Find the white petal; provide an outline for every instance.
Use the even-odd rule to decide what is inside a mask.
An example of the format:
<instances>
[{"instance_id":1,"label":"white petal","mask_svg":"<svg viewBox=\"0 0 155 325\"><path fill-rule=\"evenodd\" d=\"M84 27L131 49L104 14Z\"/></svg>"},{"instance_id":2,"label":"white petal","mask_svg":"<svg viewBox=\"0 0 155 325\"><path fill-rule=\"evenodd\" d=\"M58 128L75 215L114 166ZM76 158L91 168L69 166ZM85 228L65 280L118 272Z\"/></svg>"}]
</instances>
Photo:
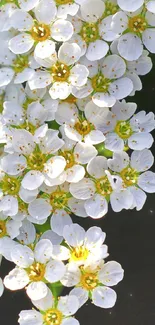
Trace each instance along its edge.
<instances>
[{"instance_id":1,"label":"white petal","mask_svg":"<svg viewBox=\"0 0 155 325\"><path fill-rule=\"evenodd\" d=\"M99 60L104 57L105 57L108 52L109 48L108 44L104 41L100 40L96 40L95 42L91 42L88 47L88 49L86 55L87 59L91 61Z\"/></svg>"},{"instance_id":2,"label":"white petal","mask_svg":"<svg viewBox=\"0 0 155 325\"><path fill-rule=\"evenodd\" d=\"M23 171L27 166L26 158L24 156L17 154L14 153L14 154L4 156L1 160L1 165L4 172L12 176L17 175ZM11 160L11 165L10 163Z\"/></svg>"},{"instance_id":3,"label":"white petal","mask_svg":"<svg viewBox=\"0 0 155 325\"><path fill-rule=\"evenodd\" d=\"M4 196L0 201L0 211L3 211L4 215L10 216L11 217L17 214L18 212L18 202L16 198L12 196L8 195Z\"/></svg>"},{"instance_id":4,"label":"white petal","mask_svg":"<svg viewBox=\"0 0 155 325\"><path fill-rule=\"evenodd\" d=\"M100 107L111 107L115 104L116 100L114 96L112 94L106 93L102 93L99 92L95 93L92 97L92 101L93 99L94 104Z\"/></svg>"},{"instance_id":5,"label":"white petal","mask_svg":"<svg viewBox=\"0 0 155 325\"><path fill-rule=\"evenodd\" d=\"M18 0L19 5L21 8L22 9L26 11L30 11L31 10L38 4L39 0L26 0L28 1L22 0Z\"/></svg>"},{"instance_id":6,"label":"white petal","mask_svg":"<svg viewBox=\"0 0 155 325\"><path fill-rule=\"evenodd\" d=\"M106 287L98 287L94 289L92 293L92 300L95 305L102 308L110 308L114 306L116 302L117 297L115 291L110 288Z\"/></svg>"},{"instance_id":7,"label":"white petal","mask_svg":"<svg viewBox=\"0 0 155 325\"><path fill-rule=\"evenodd\" d=\"M128 25L128 18L125 12L119 11L117 12L112 17L112 21L111 25L112 31L113 31L119 34L124 32L127 29Z\"/></svg>"},{"instance_id":8,"label":"white petal","mask_svg":"<svg viewBox=\"0 0 155 325\"><path fill-rule=\"evenodd\" d=\"M56 6L55 1L49 0L41 0L37 6L36 5L35 11L35 15L38 21L45 24L49 25L52 21L54 21L56 16L57 10Z\"/></svg>"},{"instance_id":9,"label":"white petal","mask_svg":"<svg viewBox=\"0 0 155 325\"><path fill-rule=\"evenodd\" d=\"M22 224L21 221L11 220L10 220L6 223L6 227L7 233L10 237L12 239L13 239L19 235L19 230Z\"/></svg>"},{"instance_id":10,"label":"white petal","mask_svg":"<svg viewBox=\"0 0 155 325\"><path fill-rule=\"evenodd\" d=\"M74 165L73 167L67 169L66 173L67 173L66 181L70 183L76 183L80 181L85 175L85 170L83 166L78 165Z\"/></svg>"},{"instance_id":11,"label":"white petal","mask_svg":"<svg viewBox=\"0 0 155 325\"><path fill-rule=\"evenodd\" d=\"M120 55L124 58L129 61L136 60L142 55L143 47L142 43L140 38L134 34L128 33L120 37L118 43L118 50Z\"/></svg>"},{"instance_id":12,"label":"white petal","mask_svg":"<svg viewBox=\"0 0 155 325\"><path fill-rule=\"evenodd\" d=\"M65 42L59 49L58 53L58 57L60 61L64 63L68 66L72 65L73 64L79 60L81 55L81 50L79 46L75 43L71 43Z\"/></svg>"},{"instance_id":13,"label":"white petal","mask_svg":"<svg viewBox=\"0 0 155 325\"><path fill-rule=\"evenodd\" d=\"M45 200L41 198L39 198L35 200L29 204L28 210L31 216L34 218L38 220L46 219L51 213L51 205Z\"/></svg>"},{"instance_id":14,"label":"white petal","mask_svg":"<svg viewBox=\"0 0 155 325\"><path fill-rule=\"evenodd\" d=\"M44 59L52 55L55 51L55 43L53 41L49 40L44 40L46 41L40 42L38 43L35 48L35 55L40 58L43 59Z\"/></svg>"},{"instance_id":15,"label":"white petal","mask_svg":"<svg viewBox=\"0 0 155 325\"><path fill-rule=\"evenodd\" d=\"M52 215L51 222L51 226L52 230L60 236L64 235L63 234L63 231L65 226L68 225L72 224L72 220L70 216L64 211L66 210L56 210Z\"/></svg>"},{"instance_id":16,"label":"white petal","mask_svg":"<svg viewBox=\"0 0 155 325\"><path fill-rule=\"evenodd\" d=\"M66 241L68 245L75 247L77 246L81 246L83 243L85 235L85 231L82 227L77 224L72 224L72 225L64 227L63 236Z\"/></svg>"},{"instance_id":17,"label":"white petal","mask_svg":"<svg viewBox=\"0 0 155 325\"><path fill-rule=\"evenodd\" d=\"M30 89L33 90L45 88L49 85L51 84L52 80L51 74L49 72L43 71L38 71L40 70L34 72L36 73L34 74L32 79L28 81Z\"/></svg>"},{"instance_id":18,"label":"white petal","mask_svg":"<svg viewBox=\"0 0 155 325\"><path fill-rule=\"evenodd\" d=\"M34 259L34 255L32 251L29 247L25 246L18 244L20 245L15 246L11 251L11 254L12 260L15 264L22 268L26 268L33 264Z\"/></svg>"},{"instance_id":19,"label":"white petal","mask_svg":"<svg viewBox=\"0 0 155 325\"><path fill-rule=\"evenodd\" d=\"M128 1L124 0L119 0L117 1L120 8L126 11L133 12L140 8L143 4L144 2L144 0L126 0Z\"/></svg>"},{"instance_id":20,"label":"white petal","mask_svg":"<svg viewBox=\"0 0 155 325\"><path fill-rule=\"evenodd\" d=\"M91 251L92 248L97 248L101 246L105 240L106 236L106 235L101 229L101 228L94 226L90 228L86 231L85 240L87 249L88 247Z\"/></svg>"},{"instance_id":21,"label":"white petal","mask_svg":"<svg viewBox=\"0 0 155 325\"><path fill-rule=\"evenodd\" d=\"M124 147L124 143L123 139L120 138L116 133L112 132L106 135L105 144L105 148L111 151L116 152L123 151Z\"/></svg>"},{"instance_id":22,"label":"white petal","mask_svg":"<svg viewBox=\"0 0 155 325\"><path fill-rule=\"evenodd\" d=\"M137 108L137 104L135 103L126 103L126 102L124 99L122 102L118 101L116 103L112 108L112 112L115 114L116 114L118 120L126 120L130 118L135 112Z\"/></svg>"},{"instance_id":23,"label":"white petal","mask_svg":"<svg viewBox=\"0 0 155 325\"><path fill-rule=\"evenodd\" d=\"M68 263L66 267L66 271L63 278L62 277L61 282L64 286L68 287L71 287L77 285L80 281L81 273L79 267L74 263Z\"/></svg>"},{"instance_id":24,"label":"white petal","mask_svg":"<svg viewBox=\"0 0 155 325\"><path fill-rule=\"evenodd\" d=\"M46 264L45 279L51 283L55 282L60 281L63 276L64 276L66 269L66 268L63 262L61 261L55 260L51 260L53 261L48 262L47 266Z\"/></svg>"},{"instance_id":25,"label":"white petal","mask_svg":"<svg viewBox=\"0 0 155 325\"><path fill-rule=\"evenodd\" d=\"M70 292L70 295L73 295L77 297L79 301L80 306L78 307L81 307L87 302L88 298L88 291L82 288L78 287L77 288L73 288Z\"/></svg>"},{"instance_id":26,"label":"white petal","mask_svg":"<svg viewBox=\"0 0 155 325\"><path fill-rule=\"evenodd\" d=\"M77 297L73 295L67 295L69 296L61 297L60 298L58 302L58 310L60 310L64 316L69 316L75 314L79 307L79 302Z\"/></svg>"},{"instance_id":27,"label":"white petal","mask_svg":"<svg viewBox=\"0 0 155 325\"><path fill-rule=\"evenodd\" d=\"M114 159L108 159L108 164L109 168L116 172L120 172L120 171L128 166L129 162L129 157L127 153L125 152L121 152L119 153L114 153L113 158Z\"/></svg>"},{"instance_id":28,"label":"white petal","mask_svg":"<svg viewBox=\"0 0 155 325\"><path fill-rule=\"evenodd\" d=\"M18 54L22 54L27 52L33 47L34 41L30 35L26 33L20 33L20 34L12 38L9 42L9 48L13 53Z\"/></svg>"},{"instance_id":29,"label":"white petal","mask_svg":"<svg viewBox=\"0 0 155 325\"><path fill-rule=\"evenodd\" d=\"M66 19L67 17L67 15L75 16L78 11L79 7L76 3L69 3L71 2L67 3L64 5L59 5L58 7L57 16L58 18L62 18Z\"/></svg>"},{"instance_id":30,"label":"white petal","mask_svg":"<svg viewBox=\"0 0 155 325\"><path fill-rule=\"evenodd\" d=\"M150 150L146 149L145 149L141 151L134 151L131 155L131 167L136 169L137 171L142 172L147 170L152 166L154 162L154 158Z\"/></svg>"},{"instance_id":31,"label":"white petal","mask_svg":"<svg viewBox=\"0 0 155 325\"><path fill-rule=\"evenodd\" d=\"M62 19L58 19L52 26L51 28L51 32L52 38L59 42L63 42L67 41L72 37L73 33L73 28L72 24L68 21Z\"/></svg>"},{"instance_id":32,"label":"white petal","mask_svg":"<svg viewBox=\"0 0 155 325\"><path fill-rule=\"evenodd\" d=\"M112 96L113 96L118 100L122 99L126 97L130 94L133 89L133 85L132 80L126 77L123 77L111 83L111 85L109 87L109 91L111 95Z\"/></svg>"},{"instance_id":33,"label":"white petal","mask_svg":"<svg viewBox=\"0 0 155 325\"><path fill-rule=\"evenodd\" d=\"M37 325L42 325L43 323L43 316L38 311L34 310L23 310L25 311L21 311L19 315L19 319L18 321L20 325L30 325L28 324Z\"/></svg>"},{"instance_id":34,"label":"white petal","mask_svg":"<svg viewBox=\"0 0 155 325\"><path fill-rule=\"evenodd\" d=\"M53 245L58 245L62 242L63 238L63 237L60 236L56 234L56 233L51 230L48 230L44 232L40 238L40 240L43 239L49 239Z\"/></svg>"},{"instance_id":35,"label":"white petal","mask_svg":"<svg viewBox=\"0 0 155 325\"><path fill-rule=\"evenodd\" d=\"M105 5L102 1L98 0L96 6L96 1L94 0L90 0L88 1L84 1L81 5L81 13L83 20L92 23L97 22L99 18L101 18L103 14L105 9Z\"/></svg>"},{"instance_id":36,"label":"white petal","mask_svg":"<svg viewBox=\"0 0 155 325\"><path fill-rule=\"evenodd\" d=\"M29 190L25 189L22 187L21 186L19 193L20 198L26 203L30 203L31 202L37 197L38 193L38 189L33 190Z\"/></svg>"},{"instance_id":37,"label":"white petal","mask_svg":"<svg viewBox=\"0 0 155 325\"><path fill-rule=\"evenodd\" d=\"M105 137L101 131L97 130L92 130L89 134L85 136L85 141L86 143L95 145L104 141L105 139Z\"/></svg>"},{"instance_id":38,"label":"white petal","mask_svg":"<svg viewBox=\"0 0 155 325\"><path fill-rule=\"evenodd\" d=\"M29 282L29 278L26 271L22 269L18 268L16 268L9 272L9 273L4 279L4 283L5 287L11 290L16 290L23 289Z\"/></svg>"},{"instance_id":39,"label":"white petal","mask_svg":"<svg viewBox=\"0 0 155 325\"><path fill-rule=\"evenodd\" d=\"M34 22L33 24L33 19L30 14L20 9L16 9L18 10L15 10L11 16L10 21L11 19L11 24L13 28L18 30L21 31L28 31L32 29Z\"/></svg>"},{"instance_id":40,"label":"white petal","mask_svg":"<svg viewBox=\"0 0 155 325\"><path fill-rule=\"evenodd\" d=\"M144 173L139 176L138 180L138 184L142 189L148 193L155 193L155 173L151 172L152 171L148 171Z\"/></svg>"},{"instance_id":41,"label":"white petal","mask_svg":"<svg viewBox=\"0 0 155 325\"><path fill-rule=\"evenodd\" d=\"M111 194L110 201L113 211L118 212L119 212L123 209L127 209L127 210L131 208L133 201L133 197L129 190L126 190L122 191L114 192Z\"/></svg>"},{"instance_id":42,"label":"white petal","mask_svg":"<svg viewBox=\"0 0 155 325\"><path fill-rule=\"evenodd\" d=\"M71 193L75 198L84 200L88 199L94 195L96 189L95 188L94 182L92 180L85 178L84 178L79 182L74 184L73 182L70 186L70 191Z\"/></svg>"},{"instance_id":43,"label":"white petal","mask_svg":"<svg viewBox=\"0 0 155 325\"><path fill-rule=\"evenodd\" d=\"M75 147L74 152L75 158L76 156L76 161L81 164L86 164L97 155L97 151L93 145L92 147L92 145L81 142L79 142Z\"/></svg>"},{"instance_id":44,"label":"white petal","mask_svg":"<svg viewBox=\"0 0 155 325\"><path fill-rule=\"evenodd\" d=\"M130 192L132 193L133 197L133 208L135 207L137 211L141 210L143 207L146 201L147 197L145 193L140 189L138 187L132 186L134 187L130 187Z\"/></svg>"},{"instance_id":45,"label":"white petal","mask_svg":"<svg viewBox=\"0 0 155 325\"><path fill-rule=\"evenodd\" d=\"M146 148L150 148L152 145L154 141L154 140L151 134L143 132L144 133L138 133L134 134L128 139L128 143L129 147L133 150L142 150Z\"/></svg>"},{"instance_id":46,"label":"white petal","mask_svg":"<svg viewBox=\"0 0 155 325\"><path fill-rule=\"evenodd\" d=\"M44 173L47 174L48 177L52 179L55 178L56 178L63 172L66 165L66 162L64 158L60 156L56 156L51 158L46 162L46 163L44 167Z\"/></svg>"},{"instance_id":47,"label":"white petal","mask_svg":"<svg viewBox=\"0 0 155 325\"><path fill-rule=\"evenodd\" d=\"M58 137L58 131L50 129L48 131L47 129L46 135L41 139L40 144L39 146L42 152L48 154L52 154L56 152L64 145L64 141Z\"/></svg>"},{"instance_id":48,"label":"white petal","mask_svg":"<svg viewBox=\"0 0 155 325\"><path fill-rule=\"evenodd\" d=\"M24 188L30 190L30 191L33 190L37 189L43 182L44 181L44 177L42 173L41 172L36 170L32 170L27 173L26 174L23 179L22 182L23 189Z\"/></svg>"},{"instance_id":49,"label":"white petal","mask_svg":"<svg viewBox=\"0 0 155 325\"><path fill-rule=\"evenodd\" d=\"M43 239L41 240L36 244L34 252L35 260L39 262L39 263L46 264L49 260L52 255L53 247L53 246L50 240L46 239Z\"/></svg>"},{"instance_id":50,"label":"white petal","mask_svg":"<svg viewBox=\"0 0 155 325\"><path fill-rule=\"evenodd\" d=\"M17 238L18 240L22 242L26 245L32 244L35 240L36 236L36 231L34 225L29 221L25 219L22 223L22 227L20 227L20 232L18 237Z\"/></svg>"},{"instance_id":51,"label":"white petal","mask_svg":"<svg viewBox=\"0 0 155 325\"><path fill-rule=\"evenodd\" d=\"M88 165L87 166L87 170L90 175L96 178L100 178L104 176L105 174L105 170L108 169L107 163L107 159L105 157L101 156L98 156L96 157L90 161Z\"/></svg>"},{"instance_id":52,"label":"white petal","mask_svg":"<svg viewBox=\"0 0 155 325\"><path fill-rule=\"evenodd\" d=\"M113 286L118 284L123 278L124 272L120 264L114 261L111 261L105 264L101 268L99 272L99 281L103 284L107 286Z\"/></svg>"},{"instance_id":53,"label":"white petal","mask_svg":"<svg viewBox=\"0 0 155 325\"><path fill-rule=\"evenodd\" d=\"M47 292L48 288L44 282L40 281L36 282L31 282L28 286L26 290L27 294L31 300L38 300L44 298L47 294Z\"/></svg>"},{"instance_id":54,"label":"white petal","mask_svg":"<svg viewBox=\"0 0 155 325\"><path fill-rule=\"evenodd\" d=\"M100 195L98 194L97 194L93 196L93 198L88 199L85 203L85 208L88 215L95 219L101 218L102 217L107 213L108 209L108 204L106 199Z\"/></svg>"},{"instance_id":55,"label":"white petal","mask_svg":"<svg viewBox=\"0 0 155 325\"><path fill-rule=\"evenodd\" d=\"M87 81L87 78L89 74L89 70L83 65L79 64L77 64L71 69L70 74L69 80L73 86L77 87L81 87L85 85Z\"/></svg>"},{"instance_id":56,"label":"white petal","mask_svg":"<svg viewBox=\"0 0 155 325\"><path fill-rule=\"evenodd\" d=\"M3 294L4 290L4 286L1 278L0 279L0 298Z\"/></svg>"},{"instance_id":57,"label":"white petal","mask_svg":"<svg viewBox=\"0 0 155 325\"><path fill-rule=\"evenodd\" d=\"M69 207L74 214L81 217L85 217L83 218L87 217L87 214L85 210L84 205L85 201L83 200L79 200L72 197L72 198L69 199L68 204Z\"/></svg>"},{"instance_id":58,"label":"white petal","mask_svg":"<svg viewBox=\"0 0 155 325\"><path fill-rule=\"evenodd\" d=\"M52 308L54 303L54 299L51 291L48 287L47 291L47 295L45 297L38 300L36 300L32 301L33 304L37 309L45 311Z\"/></svg>"},{"instance_id":59,"label":"white petal","mask_svg":"<svg viewBox=\"0 0 155 325\"><path fill-rule=\"evenodd\" d=\"M0 87L1 87L5 86L9 84L13 78L14 74L14 71L10 68L6 67L2 67L0 70Z\"/></svg>"},{"instance_id":60,"label":"white petal","mask_svg":"<svg viewBox=\"0 0 155 325\"><path fill-rule=\"evenodd\" d=\"M116 79L119 78L124 75L124 74L126 70L126 66L125 62L122 58L115 54L107 56L103 61L103 64L101 65L101 69L106 78L112 79Z\"/></svg>"},{"instance_id":61,"label":"white petal","mask_svg":"<svg viewBox=\"0 0 155 325\"><path fill-rule=\"evenodd\" d=\"M66 82L54 82L54 83L50 89L49 92L50 96L54 99L61 99L61 100L65 99L70 95L71 91L71 86Z\"/></svg>"},{"instance_id":62,"label":"white petal","mask_svg":"<svg viewBox=\"0 0 155 325\"><path fill-rule=\"evenodd\" d=\"M145 46L151 53L155 53L155 30L152 28L148 28L150 29L147 29L143 32L142 39Z\"/></svg>"},{"instance_id":63,"label":"white petal","mask_svg":"<svg viewBox=\"0 0 155 325\"><path fill-rule=\"evenodd\" d=\"M70 318L65 318L63 319L61 324L64 325L80 325L79 321L73 317L68 317Z\"/></svg>"},{"instance_id":64,"label":"white petal","mask_svg":"<svg viewBox=\"0 0 155 325\"><path fill-rule=\"evenodd\" d=\"M151 1L153 0L149 1L150 2L146 3L146 7L148 10L149 11L153 13L155 13L155 1Z\"/></svg>"},{"instance_id":65,"label":"white petal","mask_svg":"<svg viewBox=\"0 0 155 325\"><path fill-rule=\"evenodd\" d=\"M35 144L33 140L33 135L27 131L23 129L22 130L18 130L16 129L13 134L12 143L14 150L19 153L22 154L28 155L31 154L35 147Z\"/></svg>"}]
</instances>

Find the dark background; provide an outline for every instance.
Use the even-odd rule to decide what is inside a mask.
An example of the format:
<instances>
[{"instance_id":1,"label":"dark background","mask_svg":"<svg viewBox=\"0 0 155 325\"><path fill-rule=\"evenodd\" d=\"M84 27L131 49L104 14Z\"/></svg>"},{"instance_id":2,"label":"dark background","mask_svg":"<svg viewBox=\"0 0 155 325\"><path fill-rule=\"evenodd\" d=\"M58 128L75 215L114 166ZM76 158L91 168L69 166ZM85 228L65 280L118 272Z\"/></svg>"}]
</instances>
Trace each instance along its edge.
<instances>
[{"instance_id":1,"label":"dark background","mask_svg":"<svg viewBox=\"0 0 155 325\"><path fill-rule=\"evenodd\" d=\"M116 260L121 264L125 271L125 276L123 281L114 288L118 295L117 303L114 308L106 310L96 307L90 303L84 305L79 311L76 316L82 325L98 325L102 324L109 325L155 325L155 194L149 195L147 201L143 209L139 213L135 210L127 211L125 210L120 213L113 213L110 208L107 216L99 220L95 221L89 218L85 219L73 217L73 222L78 222L87 229L95 224L100 227L107 233L106 242L109 248L110 255L109 260ZM26 309L31 309L32 305L24 291L13 292L6 290L0 301L0 324L11 325L17 325L18 315L21 310ZM142 78L143 88L142 92L137 92L135 97L130 97L129 101L135 101L138 105L138 110L154 111L155 95L155 63L154 67L148 75ZM14 266L10 263L4 260L0 269L0 276L3 278ZM155 145L151 149L155 156Z\"/></svg>"}]
</instances>

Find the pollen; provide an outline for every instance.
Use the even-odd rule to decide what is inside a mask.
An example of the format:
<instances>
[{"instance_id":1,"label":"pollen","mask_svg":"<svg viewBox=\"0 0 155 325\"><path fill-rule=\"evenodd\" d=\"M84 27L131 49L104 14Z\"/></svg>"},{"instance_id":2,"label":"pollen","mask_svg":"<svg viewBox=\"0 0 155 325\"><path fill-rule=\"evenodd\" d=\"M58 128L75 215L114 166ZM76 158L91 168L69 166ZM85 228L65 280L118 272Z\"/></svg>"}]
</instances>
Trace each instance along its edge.
<instances>
[{"instance_id":1,"label":"pollen","mask_svg":"<svg viewBox=\"0 0 155 325\"><path fill-rule=\"evenodd\" d=\"M50 37L51 31L50 33L50 28L49 26L44 24L39 24L41 25L37 25L33 26L33 27L30 33L31 33L32 38L36 41L40 42L44 41Z\"/></svg>"},{"instance_id":2,"label":"pollen","mask_svg":"<svg viewBox=\"0 0 155 325\"><path fill-rule=\"evenodd\" d=\"M30 281L40 281L44 278L45 270L45 265L37 262L38 263L33 263L27 270L27 271Z\"/></svg>"},{"instance_id":3,"label":"pollen","mask_svg":"<svg viewBox=\"0 0 155 325\"><path fill-rule=\"evenodd\" d=\"M89 254L89 250L85 247L84 246L81 246L74 248L71 253L71 257L70 260L73 261L82 261L87 259Z\"/></svg>"},{"instance_id":4,"label":"pollen","mask_svg":"<svg viewBox=\"0 0 155 325\"><path fill-rule=\"evenodd\" d=\"M129 121L118 121L115 127L115 131L119 136L121 138L125 140L129 138L132 134L133 132Z\"/></svg>"},{"instance_id":5,"label":"pollen","mask_svg":"<svg viewBox=\"0 0 155 325\"><path fill-rule=\"evenodd\" d=\"M55 308L47 310L45 314L44 315L44 324L49 325L60 325L62 321L63 316L61 312L57 309L53 309Z\"/></svg>"},{"instance_id":6,"label":"pollen","mask_svg":"<svg viewBox=\"0 0 155 325\"><path fill-rule=\"evenodd\" d=\"M80 283L81 287L89 291L93 290L94 288L98 286L99 281L97 276L96 273L85 273L81 275Z\"/></svg>"}]
</instances>

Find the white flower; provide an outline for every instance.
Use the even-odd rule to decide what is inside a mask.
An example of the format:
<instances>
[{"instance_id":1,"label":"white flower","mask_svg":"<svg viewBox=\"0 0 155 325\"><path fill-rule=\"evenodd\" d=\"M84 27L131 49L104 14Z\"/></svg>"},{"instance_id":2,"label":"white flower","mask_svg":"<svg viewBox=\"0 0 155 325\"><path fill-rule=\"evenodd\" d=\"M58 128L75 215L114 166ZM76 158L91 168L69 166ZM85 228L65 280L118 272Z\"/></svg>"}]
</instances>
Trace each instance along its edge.
<instances>
[{"instance_id":1,"label":"white flower","mask_svg":"<svg viewBox=\"0 0 155 325\"><path fill-rule=\"evenodd\" d=\"M119 284L118 283L123 279L124 272L120 264L114 261L106 262L102 261L98 264L93 264L88 267L79 267L74 264L67 264L67 270L63 279L61 280L62 284L68 287L75 286L75 288L71 290L70 294L78 297L81 307L91 296L92 303L99 307L104 308L110 308L114 306L117 298L115 291L109 287Z\"/></svg>"},{"instance_id":2,"label":"white flower","mask_svg":"<svg viewBox=\"0 0 155 325\"><path fill-rule=\"evenodd\" d=\"M77 297L73 295L63 296L59 297L58 300L54 298L50 290L48 288L47 294L44 298L37 300L32 300L32 301L36 308L42 312L39 312L35 310L29 310L21 311L19 315L19 319L18 321L20 325L28 325L34 323L37 325L49 324L54 325L52 324L63 325L79 325L79 322L71 315L74 315L79 308L79 301Z\"/></svg>"},{"instance_id":3,"label":"white flower","mask_svg":"<svg viewBox=\"0 0 155 325\"><path fill-rule=\"evenodd\" d=\"M72 92L72 87L81 87L86 84L89 72L85 65L75 64L79 59L81 55L81 51L79 46L75 43L68 44L70 43L65 42L59 49L58 53L48 58L48 63L46 59L41 61L36 55L37 62L41 62L43 67L45 67L43 71L38 69L34 75L29 82L29 85L31 89L45 88L52 83L52 86L49 91L50 95L53 99L66 99Z\"/></svg>"},{"instance_id":4,"label":"white flower","mask_svg":"<svg viewBox=\"0 0 155 325\"><path fill-rule=\"evenodd\" d=\"M86 97L91 94L92 95L92 99L95 104L100 107L111 107L115 104L116 100L118 100L126 97L130 94L133 89L133 85L132 81L128 78L124 76L126 69L126 65L124 60L120 56L113 54L115 55L109 55L98 63L98 62L92 63L84 58L79 59L81 63L85 64L89 70L89 80L87 84L80 89L73 88L72 93L75 97L80 98Z\"/></svg>"},{"instance_id":5,"label":"white flower","mask_svg":"<svg viewBox=\"0 0 155 325\"><path fill-rule=\"evenodd\" d=\"M67 225L64 227L63 236L68 247L68 254L69 262L74 264L74 263L78 265L91 265L91 263L99 261L104 258L108 256L107 250L107 246L103 244L104 240L105 240L106 234L98 227L92 227L85 231L82 227L77 224L70 224L72 225Z\"/></svg>"},{"instance_id":6,"label":"white flower","mask_svg":"<svg viewBox=\"0 0 155 325\"><path fill-rule=\"evenodd\" d=\"M155 53L155 48L154 44L155 38L155 33L154 29L155 23L155 14L148 11L142 6L141 10L132 14L126 12L120 11L115 14L112 19L112 23L111 25L112 29L118 33L123 33L123 35L118 39L118 43L117 48L120 55L129 61L137 60L142 54L143 50L143 43L150 52ZM134 11L133 9L128 11ZM134 2L137 3L137 1Z\"/></svg>"},{"instance_id":7,"label":"white flower","mask_svg":"<svg viewBox=\"0 0 155 325\"><path fill-rule=\"evenodd\" d=\"M154 158L150 150L145 149L141 151L133 151L130 158L126 152L120 152L114 153L113 158L108 160L108 165L110 169L120 176L122 180L122 184L120 187L120 191L116 192L117 193L112 193L112 197L111 204L115 212L120 211L120 207L124 199L122 195L122 189L127 188L132 196L132 203L130 208L136 207L137 210L141 210L146 200L146 196L145 192L150 193L155 193L155 173L147 170L153 165Z\"/></svg>"},{"instance_id":8,"label":"white flower","mask_svg":"<svg viewBox=\"0 0 155 325\"><path fill-rule=\"evenodd\" d=\"M120 184L119 178L111 174L108 170L108 161L105 157L101 156L97 156L89 162L87 166L87 170L89 177L82 180L76 184L70 184L70 190L71 194L76 198L80 200L85 200L84 206L87 214L91 217L95 219L103 217L107 213L108 209L109 198L113 209L113 197L120 187L119 182ZM132 204L132 196L128 190L124 190L123 194L124 200L123 198L121 209L129 209Z\"/></svg>"},{"instance_id":9,"label":"white flower","mask_svg":"<svg viewBox=\"0 0 155 325\"><path fill-rule=\"evenodd\" d=\"M74 141L79 142L84 141L87 146L83 144L83 149L82 146L80 151L84 150L86 155L92 152L92 157L95 156L95 147L91 149L91 145L94 145L102 142L105 140L105 136L103 134L98 128L104 120L105 115L107 110L104 110L97 107L90 102L85 108L83 114L77 110L77 106L75 104L63 103L59 104L55 117L56 121L60 124L64 124L60 130L63 130L65 135L70 139ZM89 159L88 161L83 161L83 164L88 163ZM103 112L102 114L101 109ZM89 148L90 145L90 150Z\"/></svg>"},{"instance_id":10,"label":"white flower","mask_svg":"<svg viewBox=\"0 0 155 325\"><path fill-rule=\"evenodd\" d=\"M36 238L36 230L34 226L30 221L25 219L25 220L22 221L22 224L19 230L19 234L17 238L19 242L25 245L28 245L33 244ZM15 217L16 219L16 216Z\"/></svg>"},{"instance_id":11,"label":"white flower","mask_svg":"<svg viewBox=\"0 0 155 325\"><path fill-rule=\"evenodd\" d=\"M15 10L11 16L10 25L15 29L21 32L14 37L9 41L9 48L12 52L16 54L20 54L27 53L36 43L35 50L35 55L43 59L49 56L54 53L55 49L55 43L52 39L59 42L63 42L69 40L73 33L73 28L72 24L68 21L61 19L55 20L55 11L52 10L53 6L51 1L42 0L35 8L35 16L34 18L28 13L20 9ZM46 3L46 6L43 4Z\"/></svg>"},{"instance_id":12,"label":"white flower","mask_svg":"<svg viewBox=\"0 0 155 325\"><path fill-rule=\"evenodd\" d=\"M21 183L23 188L31 191L36 190L43 182L47 178L51 179L56 178L62 173L66 165L66 162L64 158L59 156L54 156L54 153L58 151L64 144L63 140L59 139L58 135L58 131L50 129L48 131L47 125L43 128L37 129L37 130L34 136L29 132L23 129L21 130L14 129L13 131L11 145L12 143L12 154L9 154L2 158L1 161L2 170L9 175L13 176L21 175L19 174L27 168L27 172L24 176ZM12 163L10 165L10 158Z\"/></svg>"},{"instance_id":13,"label":"white flower","mask_svg":"<svg viewBox=\"0 0 155 325\"><path fill-rule=\"evenodd\" d=\"M56 261L51 259L53 247L52 243L47 239L41 239L36 245L33 252L29 247L20 245L20 244L11 250L11 254L12 260L17 266L4 278L4 284L8 289L13 290L18 290L23 288L27 286L26 290L29 297L33 300L37 300L45 297L47 293L48 289L44 281L44 278L47 282L51 283L59 281L64 275L65 271L65 265L60 261Z\"/></svg>"},{"instance_id":14,"label":"white flower","mask_svg":"<svg viewBox=\"0 0 155 325\"><path fill-rule=\"evenodd\" d=\"M80 8L80 17L76 17L76 16L71 19L72 24L74 27L74 33L70 41L76 42L81 48L83 56L85 54L87 59L91 61L95 61L105 57L108 52L109 48L108 43L112 41L117 37L116 33L111 31L111 25L112 15L110 15L110 10L112 14L113 13L117 12L117 5L113 3L111 7L107 5L108 1L104 2L100 0L98 0L96 6L96 1L92 0L82 1Z\"/></svg>"},{"instance_id":15,"label":"white flower","mask_svg":"<svg viewBox=\"0 0 155 325\"><path fill-rule=\"evenodd\" d=\"M136 107L138 106L134 103L127 103L124 101L118 102L112 107L111 112L109 112L105 118L103 128L103 132L106 132L105 148L114 152L121 151L126 147L135 150L142 150L146 148L151 148L153 141L153 137L149 132L155 128L155 121L154 114L151 112L147 114L145 111L141 111L135 115Z\"/></svg>"}]
</instances>

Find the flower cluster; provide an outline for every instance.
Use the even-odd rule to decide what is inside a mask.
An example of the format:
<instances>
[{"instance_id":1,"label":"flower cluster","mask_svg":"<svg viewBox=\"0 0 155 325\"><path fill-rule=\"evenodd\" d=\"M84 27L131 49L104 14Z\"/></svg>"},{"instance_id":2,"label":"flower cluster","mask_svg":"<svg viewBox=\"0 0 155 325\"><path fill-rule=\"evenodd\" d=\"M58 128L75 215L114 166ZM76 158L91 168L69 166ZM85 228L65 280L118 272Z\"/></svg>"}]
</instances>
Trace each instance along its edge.
<instances>
[{"instance_id":1,"label":"flower cluster","mask_svg":"<svg viewBox=\"0 0 155 325\"><path fill-rule=\"evenodd\" d=\"M105 235L99 227L93 227L85 232L83 228L74 222L74 215L84 218L89 217L96 219L103 217L108 211L109 204L115 212L131 209L141 210L146 200L146 193L155 193L155 173L149 170L154 163L154 159L150 149L153 143L151 132L155 129L155 117L153 112L137 111L137 104L125 98L142 89L141 76L147 74L152 68L150 53L155 53L155 1L146 0L0 0L0 40L1 44L0 59L0 254L15 264L15 268L4 278L4 286L12 290L17 290L26 287L26 292L37 310L21 311L19 318L19 325L28 325L33 322L37 325L77 325L78 321L73 316L80 307L89 299L97 306L110 309L116 303L116 292L110 288L123 279L123 270L117 262L112 261L105 263L104 259L108 256L107 247L104 243ZM68 296L59 297L56 293L64 286L73 287ZM0 296L4 290L2 280L0 286Z\"/></svg>"}]
</instances>

